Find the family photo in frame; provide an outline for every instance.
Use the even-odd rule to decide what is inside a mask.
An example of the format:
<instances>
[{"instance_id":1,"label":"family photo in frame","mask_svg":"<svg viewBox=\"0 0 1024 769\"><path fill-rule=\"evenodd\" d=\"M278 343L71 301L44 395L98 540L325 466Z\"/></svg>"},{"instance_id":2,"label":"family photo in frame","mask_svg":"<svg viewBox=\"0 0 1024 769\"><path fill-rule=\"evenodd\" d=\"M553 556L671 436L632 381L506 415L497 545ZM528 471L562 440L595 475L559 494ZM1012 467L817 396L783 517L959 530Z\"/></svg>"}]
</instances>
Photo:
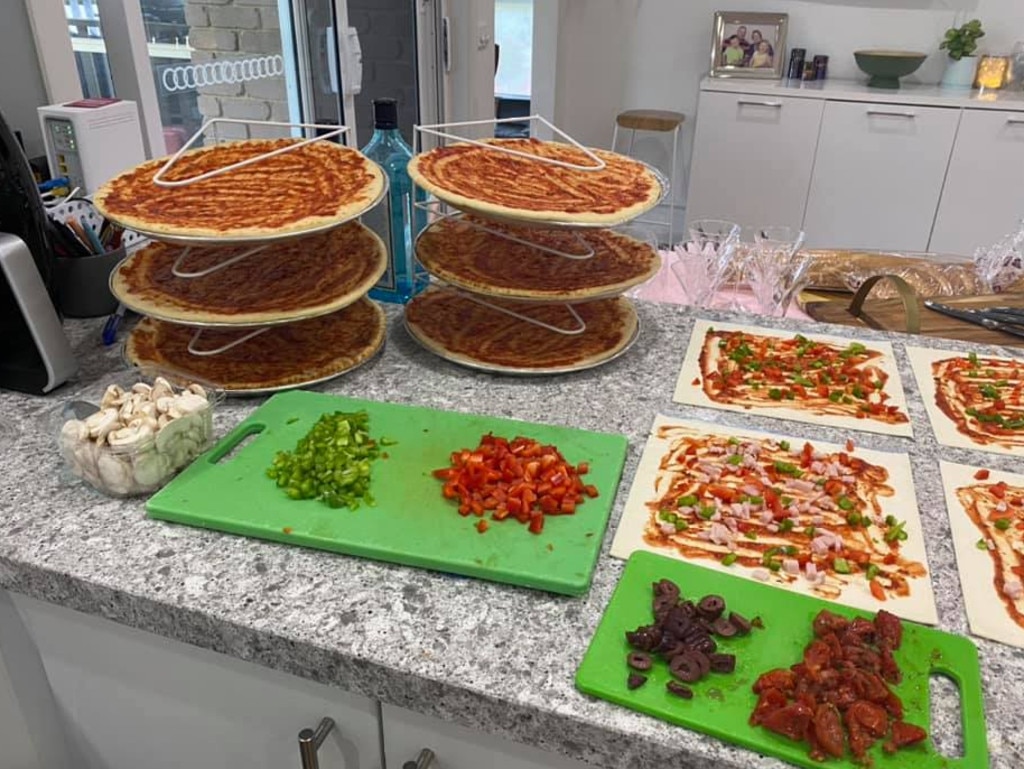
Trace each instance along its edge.
<instances>
[{"instance_id":1,"label":"family photo in frame","mask_svg":"<svg viewBox=\"0 0 1024 769\"><path fill-rule=\"evenodd\" d=\"M711 75L715 77L733 77L777 79L782 77L784 65L788 14L744 12L717 12L715 16L711 56Z\"/></svg>"}]
</instances>

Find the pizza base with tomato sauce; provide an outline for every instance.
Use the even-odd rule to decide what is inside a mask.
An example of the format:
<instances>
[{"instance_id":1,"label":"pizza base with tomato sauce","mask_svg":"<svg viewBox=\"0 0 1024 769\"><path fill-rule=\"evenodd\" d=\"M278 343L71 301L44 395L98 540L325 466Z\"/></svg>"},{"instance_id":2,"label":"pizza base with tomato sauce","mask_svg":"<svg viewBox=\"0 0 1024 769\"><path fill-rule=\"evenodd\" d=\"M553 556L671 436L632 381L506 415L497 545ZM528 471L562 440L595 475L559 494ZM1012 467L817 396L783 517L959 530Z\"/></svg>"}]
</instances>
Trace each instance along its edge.
<instances>
[{"instance_id":1,"label":"pizza base with tomato sauce","mask_svg":"<svg viewBox=\"0 0 1024 769\"><path fill-rule=\"evenodd\" d=\"M213 325L252 325L276 323L328 314L347 306L366 294L386 271L387 253L381 238L359 222L351 222L335 229L309 237L271 243L243 260L200 277L180 278L172 271L182 252L182 246L154 242L136 251L118 265L111 277L111 291L126 307L148 316L174 323ZM250 246L193 249L179 264L179 271L202 272L248 251Z\"/></svg>"},{"instance_id":2,"label":"pizza base with tomato sauce","mask_svg":"<svg viewBox=\"0 0 1024 769\"><path fill-rule=\"evenodd\" d=\"M944 445L1024 457L1024 361L1010 358L907 346L906 350L937 440Z\"/></svg>"},{"instance_id":3,"label":"pizza base with tomato sauce","mask_svg":"<svg viewBox=\"0 0 1024 769\"><path fill-rule=\"evenodd\" d=\"M585 170L567 167L510 154L501 149L509 149L532 156L590 168L595 166L594 160L580 150L567 144L530 139L488 139L479 144L461 143L439 147L413 157L408 166L409 175L415 183L441 200L461 210L488 216L536 222L613 226L633 219L654 207L661 198L663 190L658 176L646 165L625 155L598 149L591 150L606 166L601 170Z\"/></svg>"},{"instance_id":4,"label":"pizza base with tomato sauce","mask_svg":"<svg viewBox=\"0 0 1024 769\"><path fill-rule=\"evenodd\" d=\"M627 235L606 229L581 231L523 228L470 216L455 216L432 223L416 240L416 256L427 271L451 285L484 295L544 301L584 301L618 295L652 278L660 270L661 260L656 250L649 244ZM570 254L594 253L591 257L575 259L539 250L528 243Z\"/></svg>"},{"instance_id":5,"label":"pizza base with tomato sauce","mask_svg":"<svg viewBox=\"0 0 1024 769\"><path fill-rule=\"evenodd\" d=\"M1024 649L1024 475L941 461L940 466L963 594L972 633Z\"/></svg>"},{"instance_id":6,"label":"pizza base with tomato sauce","mask_svg":"<svg viewBox=\"0 0 1024 769\"><path fill-rule=\"evenodd\" d=\"M339 375L358 366L374 355L385 342L385 314L373 301L363 298L335 313L292 323L269 327L259 335L217 354L205 356L194 356L188 349L197 328L143 318L130 332L125 343L125 356L132 365L154 367L178 372L218 386L228 392L241 393L306 384ZM203 329L202 336L193 346L200 350L215 350L252 331L252 329Z\"/></svg>"},{"instance_id":7,"label":"pizza base with tomato sauce","mask_svg":"<svg viewBox=\"0 0 1024 769\"><path fill-rule=\"evenodd\" d=\"M563 334L512 316L451 289L429 288L406 305L405 323L412 336L429 350L442 357L467 366L508 373L541 374L580 370L601 364L616 356L632 343L638 330L637 315L628 299L620 297L572 305L587 327L583 333L574 335ZM497 299L485 299L489 303L559 328L571 329L577 325L564 304L530 304Z\"/></svg>"},{"instance_id":8,"label":"pizza base with tomato sauce","mask_svg":"<svg viewBox=\"0 0 1024 769\"><path fill-rule=\"evenodd\" d=\"M625 559L640 549L868 611L886 609L902 617L932 625L938 620L927 560L923 530L915 496L909 456L772 434L658 415L641 457L611 549L612 556Z\"/></svg>"},{"instance_id":9,"label":"pizza base with tomato sauce","mask_svg":"<svg viewBox=\"0 0 1024 769\"><path fill-rule=\"evenodd\" d=\"M907 437L913 435L906 402L892 347L888 342L861 343L847 338L696 320L673 398L680 403Z\"/></svg>"},{"instance_id":10,"label":"pizza base with tomato sauce","mask_svg":"<svg viewBox=\"0 0 1024 769\"><path fill-rule=\"evenodd\" d=\"M323 139L212 177L170 188L156 184L154 178L167 162L167 157L149 161L123 172L100 187L92 197L96 209L105 217L128 228L166 237L248 239L315 231L348 221L369 208L384 190L383 174L378 166L356 150ZM297 139L253 140L223 143L185 152L161 178L169 181L182 181L298 143Z\"/></svg>"}]
</instances>

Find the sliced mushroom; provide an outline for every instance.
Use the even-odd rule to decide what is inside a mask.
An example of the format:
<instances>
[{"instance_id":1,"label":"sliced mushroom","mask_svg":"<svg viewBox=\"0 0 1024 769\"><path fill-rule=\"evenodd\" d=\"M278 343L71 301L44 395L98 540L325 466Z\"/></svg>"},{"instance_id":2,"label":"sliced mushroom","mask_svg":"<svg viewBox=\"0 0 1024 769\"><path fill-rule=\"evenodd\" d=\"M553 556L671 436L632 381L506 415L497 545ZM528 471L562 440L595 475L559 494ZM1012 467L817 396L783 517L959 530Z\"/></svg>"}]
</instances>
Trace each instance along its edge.
<instances>
[{"instance_id":1,"label":"sliced mushroom","mask_svg":"<svg viewBox=\"0 0 1024 769\"><path fill-rule=\"evenodd\" d=\"M100 405L101 409L103 409L121 405L125 392L123 388L116 384L111 384L106 389L102 397Z\"/></svg>"},{"instance_id":2,"label":"sliced mushroom","mask_svg":"<svg viewBox=\"0 0 1024 769\"><path fill-rule=\"evenodd\" d=\"M199 396L208 401L207 391L200 385L196 383L191 383L186 388L187 392L192 393Z\"/></svg>"},{"instance_id":3,"label":"sliced mushroom","mask_svg":"<svg viewBox=\"0 0 1024 769\"><path fill-rule=\"evenodd\" d=\"M155 399L156 408L159 413L164 414L169 411L174 401L174 396L170 395L165 395Z\"/></svg>"},{"instance_id":4,"label":"sliced mushroom","mask_svg":"<svg viewBox=\"0 0 1024 769\"><path fill-rule=\"evenodd\" d=\"M105 488L112 493L124 495L130 493L133 481L131 464L129 458L104 451L99 457L97 463L98 475Z\"/></svg>"},{"instance_id":5,"label":"sliced mushroom","mask_svg":"<svg viewBox=\"0 0 1024 769\"><path fill-rule=\"evenodd\" d=\"M134 446L142 443L153 435L153 431L146 424L140 424L121 428L110 432L107 436L107 441L111 447L125 447Z\"/></svg>"},{"instance_id":6,"label":"sliced mushroom","mask_svg":"<svg viewBox=\"0 0 1024 769\"><path fill-rule=\"evenodd\" d=\"M132 392L149 398L151 394L152 388L150 385L144 382L138 382L132 386Z\"/></svg>"},{"instance_id":7,"label":"sliced mushroom","mask_svg":"<svg viewBox=\"0 0 1024 769\"><path fill-rule=\"evenodd\" d=\"M158 402L161 398L174 395L174 390L169 381L162 377L157 377L154 382L150 395L151 399Z\"/></svg>"},{"instance_id":8,"label":"sliced mushroom","mask_svg":"<svg viewBox=\"0 0 1024 769\"><path fill-rule=\"evenodd\" d=\"M92 415L84 422L89 431L90 437L101 443L106 434L115 429L118 423L118 411L113 408L106 408Z\"/></svg>"},{"instance_id":9,"label":"sliced mushroom","mask_svg":"<svg viewBox=\"0 0 1024 769\"><path fill-rule=\"evenodd\" d=\"M202 396L189 391L185 391L177 396L174 400L174 406L181 414L186 415L196 413L205 409L209 406L208 400Z\"/></svg>"}]
</instances>

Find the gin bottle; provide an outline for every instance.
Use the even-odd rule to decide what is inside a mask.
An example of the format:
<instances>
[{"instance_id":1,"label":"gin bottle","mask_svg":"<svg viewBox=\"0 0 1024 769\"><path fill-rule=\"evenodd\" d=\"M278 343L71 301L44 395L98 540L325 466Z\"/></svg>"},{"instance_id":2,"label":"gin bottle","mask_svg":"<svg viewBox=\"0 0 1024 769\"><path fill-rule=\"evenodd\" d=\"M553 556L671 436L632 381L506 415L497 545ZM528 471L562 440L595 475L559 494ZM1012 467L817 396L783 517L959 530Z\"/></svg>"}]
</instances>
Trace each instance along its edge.
<instances>
[{"instance_id":1,"label":"gin bottle","mask_svg":"<svg viewBox=\"0 0 1024 769\"><path fill-rule=\"evenodd\" d=\"M414 259L414 238L426 223L426 213L413 206L413 186L406 168L413 152L398 130L397 101L388 97L373 101L375 131L362 152L381 167L389 182L389 189L384 201L362 217L362 221L382 238L388 250L387 270L370 294L371 298L384 302L405 303L427 286L428 277Z\"/></svg>"}]
</instances>

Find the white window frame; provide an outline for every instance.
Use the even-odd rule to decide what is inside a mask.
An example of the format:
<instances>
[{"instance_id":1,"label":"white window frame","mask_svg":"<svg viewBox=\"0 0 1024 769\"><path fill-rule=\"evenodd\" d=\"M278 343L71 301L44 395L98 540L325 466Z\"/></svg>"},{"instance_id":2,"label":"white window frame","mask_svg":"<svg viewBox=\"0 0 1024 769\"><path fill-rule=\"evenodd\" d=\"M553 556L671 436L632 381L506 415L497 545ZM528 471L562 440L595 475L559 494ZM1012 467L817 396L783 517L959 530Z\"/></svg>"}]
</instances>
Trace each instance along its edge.
<instances>
[{"instance_id":1,"label":"white window frame","mask_svg":"<svg viewBox=\"0 0 1024 769\"><path fill-rule=\"evenodd\" d=\"M95 0L101 17L109 69L112 78L117 85L118 98L134 101L137 105L143 132L143 144L148 158L166 155L162 122L149 57L141 7L137 0ZM25 0L49 102L59 103L82 98L82 93L62 0Z\"/></svg>"}]
</instances>

